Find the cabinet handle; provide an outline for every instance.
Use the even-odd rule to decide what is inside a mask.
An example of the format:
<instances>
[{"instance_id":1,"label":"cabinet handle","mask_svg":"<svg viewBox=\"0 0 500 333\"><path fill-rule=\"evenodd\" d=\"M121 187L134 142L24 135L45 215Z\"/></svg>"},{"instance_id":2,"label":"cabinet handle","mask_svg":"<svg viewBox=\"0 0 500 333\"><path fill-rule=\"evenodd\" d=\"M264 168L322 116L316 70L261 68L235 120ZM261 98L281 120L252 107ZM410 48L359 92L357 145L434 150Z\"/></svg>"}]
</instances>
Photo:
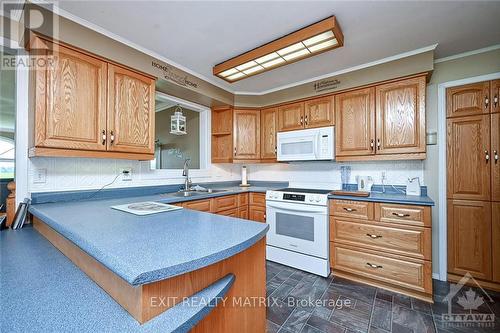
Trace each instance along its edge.
<instances>
[{"instance_id":1,"label":"cabinet handle","mask_svg":"<svg viewBox=\"0 0 500 333\"><path fill-rule=\"evenodd\" d=\"M485 108L488 108L489 104L489 100L488 96L485 96Z\"/></svg>"},{"instance_id":2,"label":"cabinet handle","mask_svg":"<svg viewBox=\"0 0 500 333\"><path fill-rule=\"evenodd\" d=\"M300 125L303 125L303 118L301 115L300 120Z\"/></svg>"},{"instance_id":3,"label":"cabinet handle","mask_svg":"<svg viewBox=\"0 0 500 333\"><path fill-rule=\"evenodd\" d=\"M115 139L113 130L111 130L110 133L110 144L113 144Z\"/></svg>"},{"instance_id":4,"label":"cabinet handle","mask_svg":"<svg viewBox=\"0 0 500 333\"><path fill-rule=\"evenodd\" d=\"M265 214L263 216L265 222L267 218L267 215Z\"/></svg>"},{"instance_id":5,"label":"cabinet handle","mask_svg":"<svg viewBox=\"0 0 500 333\"><path fill-rule=\"evenodd\" d=\"M348 212L356 212L357 210L356 209L343 207L344 210Z\"/></svg>"},{"instance_id":6,"label":"cabinet handle","mask_svg":"<svg viewBox=\"0 0 500 333\"><path fill-rule=\"evenodd\" d=\"M494 150L494 156L495 164L497 164L499 159L499 156L497 150Z\"/></svg>"},{"instance_id":7,"label":"cabinet handle","mask_svg":"<svg viewBox=\"0 0 500 333\"><path fill-rule=\"evenodd\" d=\"M308 117L306 114L305 119L305 125L308 125Z\"/></svg>"},{"instance_id":8,"label":"cabinet handle","mask_svg":"<svg viewBox=\"0 0 500 333\"><path fill-rule=\"evenodd\" d=\"M484 153L485 153L485 157L486 163L488 163L490 158L488 150L485 150Z\"/></svg>"},{"instance_id":9,"label":"cabinet handle","mask_svg":"<svg viewBox=\"0 0 500 333\"><path fill-rule=\"evenodd\" d=\"M366 264L366 265L371 268L378 269L384 268L382 267L384 266L369 263L368 261Z\"/></svg>"},{"instance_id":10,"label":"cabinet handle","mask_svg":"<svg viewBox=\"0 0 500 333\"><path fill-rule=\"evenodd\" d=\"M236 156L237 152L237 150L235 146L234 148L234 156Z\"/></svg>"},{"instance_id":11,"label":"cabinet handle","mask_svg":"<svg viewBox=\"0 0 500 333\"><path fill-rule=\"evenodd\" d=\"M373 239L382 238L382 236L373 234L369 234L367 233L366 235L371 238Z\"/></svg>"},{"instance_id":12,"label":"cabinet handle","mask_svg":"<svg viewBox=\"0 0 500 333\"><path fill-rule=\"evenodd\" d=\"M495 95L494 98L494 107L497 107L499 98L498 99L498 95Z\"/></svg>"},{"instance_id":13,"label":"cabinet handle","mask_svg":"<svg viewBox=\"0 0 500 333\"><path fill-rule=\"evenodd\" d=\"M277 153L277 147L275 145L274 152L276 155Z\"/></svg>"},{"instance_id":14,"label":"cabinet handle","mask_svg":"<svg viewBox=\"0 0 500 333\"><path fill-rule=\"evenodd\" d=\"M411 214L396 213L391 213L395 216L400 217L409 217L410 215Z\"/></svg>"},{"instance_id":15,"label":"cabinet handle","mask_svg":"<svg viewBox=\"0 0 500 333\"><path fill-rule=\"evenodd\" d=\"M377 149L380 150L381 148L381 146L380 139L377 139Z\"/></svg>"},{"instance_id":16,"label":"cabinet handle","mask_svg":"<svg viewBox=\"0 0 500 333\"><path fill-rule=\"evenodd\" d=\"M374 149L374 139L371 139L370 143L370 147L373 152Z\"/></svg>"},{"instance_id":17,"label":"cabinet handle","mask_svg":"<svg viewBox=\"0 0 500 333\"><path fill-rule=\"evenodd\" d=\"M102 145L105 145L106 141L106 131L104 130L102 130Z\"/></svg>"}]
</instances>

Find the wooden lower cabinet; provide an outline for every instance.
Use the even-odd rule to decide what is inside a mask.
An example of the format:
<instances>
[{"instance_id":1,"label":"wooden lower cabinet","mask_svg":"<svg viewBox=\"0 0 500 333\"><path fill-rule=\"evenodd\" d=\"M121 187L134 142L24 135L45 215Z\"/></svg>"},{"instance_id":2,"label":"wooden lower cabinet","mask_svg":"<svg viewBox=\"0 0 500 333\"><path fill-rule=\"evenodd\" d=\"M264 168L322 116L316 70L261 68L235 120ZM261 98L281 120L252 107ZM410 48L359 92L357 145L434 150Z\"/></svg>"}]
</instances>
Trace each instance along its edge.
<instances>
[{"instance_id":1,"label":"wooden lower cabinet","mask_svg":"<svg viewBox=\"0 0 500 333\"><path fill-rule=\"evenodd\" d=\"M251 220L259 222L265 222L266 215L265 200L265 194L261 193L244 193L240 194L232 194L209 199L196 200L173 204L185 208L199 211L215 213L215 214Z\"/></svg>"},{"instance_id":2,"label":"wooden lower cabinet","mask_svg":"<svg viewBox=\"0 0 500 333\"><path fill-rule=\"evenodd\" d=\"M448 241L448 273L456 274L462 276L469 273L476 278L488 280L491 279L492 264L491 263L491 237L492 233L491 222L491 203L482 201L456 200L448 200L447 207L448 221L447 225Z\"/></svg>"},{"instance_id":3,"label":"wooden lower cabinet","mask_svg":"<svg viewBox=\"0 0 500 333\"><path fill-rule=\"evenodd\" d=\"M433 303L432 290L432 233L430 217L430 207L424 206L380 203L340 200L330 200L330 259L333 272L338 276L405 294Z\"/></svg>"},{"instance_id":4,"label":"wooden lower cabinet","mask_svg":"<svg viewBox=\"0 0 500 333\"><path fill-rule=\"evenodd\" d=\"M493 265L492 269L492 273L493 281L500 283L500 202L492 202L492 261Z\"/></svg>"}]
</instances>

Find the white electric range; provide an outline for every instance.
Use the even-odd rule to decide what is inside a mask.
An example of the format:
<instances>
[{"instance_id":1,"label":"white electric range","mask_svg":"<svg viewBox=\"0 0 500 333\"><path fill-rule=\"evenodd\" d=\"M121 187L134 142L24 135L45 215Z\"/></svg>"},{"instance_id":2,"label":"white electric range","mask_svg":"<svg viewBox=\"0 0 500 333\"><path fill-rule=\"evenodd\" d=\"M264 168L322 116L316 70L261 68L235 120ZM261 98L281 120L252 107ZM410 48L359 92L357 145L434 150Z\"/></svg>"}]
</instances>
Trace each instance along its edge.
<instances>
[{"instance_id":1,"label":"white electric range","mask_svg":"<svg viewBox=\"0 0 500 333\"><path fill-rule=\"evenodd\" d=\"M266 256L268 260L276 262L326 277L330 274L329 255L329 222L328 199L329 190L294 188L287 188L279 190L270 190L266 192L266 220L270 227L267 237Z\"/></svg>"}]
</instances>

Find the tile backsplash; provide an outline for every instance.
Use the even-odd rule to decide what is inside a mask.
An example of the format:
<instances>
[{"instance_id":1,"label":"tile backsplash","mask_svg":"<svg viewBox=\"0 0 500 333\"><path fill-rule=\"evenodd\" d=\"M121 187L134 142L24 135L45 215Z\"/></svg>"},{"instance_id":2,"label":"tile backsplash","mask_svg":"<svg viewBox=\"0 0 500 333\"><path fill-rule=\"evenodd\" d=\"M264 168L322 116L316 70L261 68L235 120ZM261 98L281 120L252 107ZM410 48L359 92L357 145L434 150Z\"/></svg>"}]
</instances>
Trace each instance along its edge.
<instances>
[{"instance_id":1,"label":"tile backsplash","mask_svg":"<svg viewBox=\"0 0 500 333\"><path fill-rule=\"evenodd\" d=\"M151 170L149 161L73 158L48 158L38 157L29 159L29 192L41 192L86 189L96 189L113 182L108 188L177 184L181 184L183 179L181 170ZM375 184L381 184L382 171L386 173L386 184L405 185L407 177L419 177L423 186L423 161L381 161L379 162L354 162L350 163L322 162L316 162L261 164L247 164L249 179L253 180L276 181L289 181L291 185L306 185L319 187L336 188L341 184L340 169L342 165L351 165L351 174L350 183L356 183L355 175L369 176L373 177ZM191 170L192 182L205 182L239 180L241 173L239 164L214 164L207 170ZM117 177L123 169L132 169L132 181L121 181L121 175ZM40 169L46 171L44 183L35 176Z\"/></svg>"}]
</instances>

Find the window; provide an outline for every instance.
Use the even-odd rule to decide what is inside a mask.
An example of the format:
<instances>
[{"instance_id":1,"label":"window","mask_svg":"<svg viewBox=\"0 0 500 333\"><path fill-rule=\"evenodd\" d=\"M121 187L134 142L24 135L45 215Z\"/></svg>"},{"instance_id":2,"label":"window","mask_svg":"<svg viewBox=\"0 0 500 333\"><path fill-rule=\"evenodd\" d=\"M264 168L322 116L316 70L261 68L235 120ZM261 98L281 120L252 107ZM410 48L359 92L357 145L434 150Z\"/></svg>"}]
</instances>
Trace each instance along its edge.
<instances>
[{"instance_id":1,"label":"window","mask_svg":"<svg viewBox=\"0 0 500 333\"><path fill-rule=\"evenodd\" d=\"M155 158L151 163L151 169L182 169L186 159L190 159L189 166L190 169L201 169L205 167L206 145L203 139L206 133L207 119L206 115L207 111L203 108L167 95L157 92L155 100ZM182 116L186 117L185 134L172 134L172 126L171 128L172 116L177 112L182 112Z\"/></svg>"},{"instance_id":2,"label":"window","mask_svg":"<svg viewBox=\"0 0 500 333\"><path fill-rule=\"evenodd\" d=\"M0 65L0 180L10 180L14 178L15 158L15 140L16 96L16 72L11 68L5 68ZM4 51L0 51L0 64L3 63L4 57L9 57L10 53L4 53Z\"/></svg>"}]
</instances>

